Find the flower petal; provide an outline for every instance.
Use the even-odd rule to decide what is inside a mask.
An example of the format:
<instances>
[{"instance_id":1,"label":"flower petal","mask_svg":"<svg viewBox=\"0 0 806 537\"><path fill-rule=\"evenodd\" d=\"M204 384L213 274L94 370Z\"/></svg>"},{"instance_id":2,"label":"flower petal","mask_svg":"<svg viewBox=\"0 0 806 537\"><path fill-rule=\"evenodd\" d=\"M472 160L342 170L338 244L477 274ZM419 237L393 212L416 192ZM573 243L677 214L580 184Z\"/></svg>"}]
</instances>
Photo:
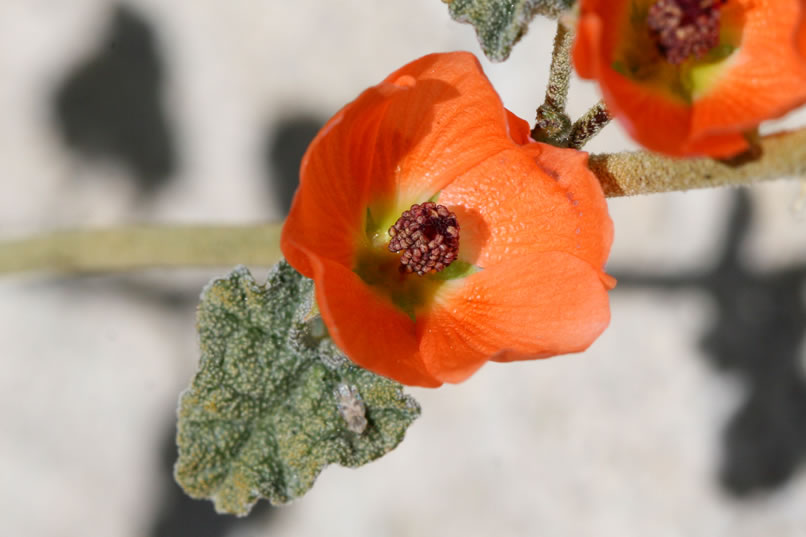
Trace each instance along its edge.
<instances>
[{"instance_id":1,"label":"flower petal","mask_svg":"<svg viewBox=\"0 0 806 537\"><path fill-rule=\"evenodd\" d=\"M601 269L606 261L613 235L612 225L598 180L587 167L587 154L574 150L554 148L544 144L532 143L525 146L504 151L480 164L445 188L440 195L439 203L446 206L456 214L461 226L459 258L482 267L489 267L516 256L547 251L563 251L583 259L596 269Z\"/></svg>"},{"instance_id":2,"label":"flower petal","mask_svg":"<svg viewBox=\"0 0 806 537\"><path fill-rule=\"evenodd\" d=\"M657 90L634 83L611 69L602 73L602 92L605 100L612 113L634 139L648 149L674 156L710 155L716 157L731 156L745 150L750 146L739 129L717 135L700 133L695 137L691 135L692 107L681 102L670 99Z\"/></svg>"},{"instance_id":3,"label":"flower petal","mask_svg":"<svg viewBox=\"0 0 806 537\"><path fill-rule=\"evenodd\" d=\"M519 117L507 109L506 111L508 122L508 126L510 138L518 145L524 145L534 141L531 138L531 130L528 122Z\"/></svg>"},{"instance_id":4,"label":"flower petal","mask_svg":"<svg viewBox=\"0 0 806 537\"><path fill-rule=\"evenodd\" d=\"M302 161L299 187L283 231L282 248L290 263L308 277L312 272L306 258L287 241L286 237L293 236L298 244L349 267L359 242L368 207L384 211L428 199L454 178L509 145L507 112L474 56L466 51L425 56L401 68L380 84L367 90L330 120L310 145Z\"/></svg>"},{"instance_id":5,"label":"flower petal","mask_svg":"<svg viewBox=\"0 0 806 537\"><path fill-rule=\"evenodd\" d=\"M727 133L696 140L690 140L692 110L690 105L670 98L658 89L638 84L617 72L610 66L617 33L612 30L619 22L617 9L603 8L596 14L583 15L580 20L577 39L574 44L573 57L576 69L583 78L599 78L601 92L611 113L622 125L632 138L648 149L676 156L696 155L729 156L747 149L750 145L740 132ZM605 33L605 24L614 26L606 26L610 31Z\"/></svg>"},{"instance_id":6,"label":"flower petal","mask_svg":"<svg viewBox=\"0 0 806 537\"><path fill-rule=\"evenodd\" d=\"M804 59L806 59L806 8L803 8L801 15L801 24L800 22L797 38L797 44L799 52Z\"/></svg>"},{"instance_id":7,"label":"flower petal","mask_svg":"<svg viewBox=\"0 0 806 537\"><path fill-rule=\"evenodd\" d=\"M623 12L628 6L628 2L607 0L585 0L581 3L577 29L577 34L574 40L572 51L574 66L580 76L584 78L598 78L604 69L609 67L609 62L613 55L619 36L622 32L621 25L625 17Z\"/></svg>"},{"instance_id":8,"label":"flower petal","mask_svg":"<svg viewBox=\"0 0 806 537\"><path fill-rule=\"evenodd\" d=\"M354 273L340 264L301 248L313 269L316 297L320 312L334 342L353 362L374 372L408 385L435 387L442 383L425 370L418 348L414 322L388 300L378 295Z\"/></svg>"},{"instance_id":9,"label":"flower petal","mask_svg":"<svg viewBox=\"0 0 806 537\"><path fill-rule=\"evenodd\" d=\"M610 316L607 293L597 270L578 258L563 252L547 252L512 258L500 264L472 275L443 295L430 313L418 322L417 327L421 340L420 349L429 373L441 381L460 382L469 376L489 359L500 361L543 358L558 354L579 352L587 348L608 325Z\"/></svg>"},{"instance_id":10,"label":"flower petal","mask_svg":"<svg viewBox=\"0 0 806 537\"><path fill-rule=\"evenodd\" d=\"M471 54L464 51L445 54L430 54L409 64L387 77L387 83L407 82L409 91L396 95L385 112L381 127L382 136L376 142L372 156L375 168L370 199L394 198L396 206L422 202L435 194L456 177L505 147L508 128L508 118L500 98L484 74L478 60Z\"/></svg>"},{"instance_id":11,"label":"flower petal","mask_svg":"<svg viewBox=\"0 0 806 537\"><path fill-rule=\"evenodd\" d=\"M796 21L802 20L803 3L796 0L780 1L734 0L745 8L743 36L737 55L726 68L714 88L696 102L693 112L690 132L694 139L710 133L718 133L726 129L742 130L751 128L764 120L778 117L806 100L806 63L793 45L796 41Z\"/></svg>"},{"instance_id":12,"label":"flower petal","mask_svg":"<svg viewBox=\"0 0 806 537\"><path fill-rule=\"evenodd\" d=\"M300 182L281 236L281 248L289 263L307 277L312 277L313 272L306 255L297 248L297 244L347 265L351 264L365 215L367 192L372 171L366 155L372 153L378 134L380 124L391 97L403 89L390 84L383 84L363 92L355 101L345 107L322 128L308 148L301 163Z\"/></svg>"},{"instance_id":13,"label":"flower petal","mask_svg":"<svg viewBox=\"0 0 806 537\"><path fill-rule=\"evenodd\" d=\"M588 168L588 153L576 150L559 148L546 144L531 143L525 149L533 154L537 163L566 189L566 196L571 203L572 211L576 210L576 225L573 229L573 234L578 236L574 244L575 251L569 252L587 261L596 269L603 268L607 260L614 236L613 222L609 215L608 207L599 180ZM569 233L572 227L569 223L566 228Z\"/></svg>"},{"instance_id":14,"label":"flower petal","mask_svg":"<svg viewBox=\"0 0 806 537\"><path fill-rule=\"evenodd\" d=\"M804 8L803 0L734 0L722 8L725 18L741 22L741 41L733 56L726 60L712 86L699 95L693 95L690 103L671 95L671 87L652 86L630 79L615 70L616 49L630 32L625 29L632 15L624 11L634 4L630 1L582 0L573 56L575 66L581 77L597 79L605 101L613 114L634 139L649 149L675 156L696 156L729 157L750 147L743 133L764 120L777 117L806 101L806 60L797 50L806 47Z\"/></svg>"},{"instance_id":15,"label":"flower petal","mask_svg":"<svg viewBox=\"0 0 806 537\"><path fill-rule=\"evenodd\" d=\"M634 139L649 149L662 151L669 145L669 140L683 140L687 135L689 124L689 110L687 105L670 99L655 89L640 85L616 72L611 65L626 7L627 1L604 3L597 0L588 0L583 3L572 53L576 71L584 78L598 79L603 96L611 113L623 126ZM663 125L662 129L645 129L644 125Z\"/></svg>"}]
</instances>

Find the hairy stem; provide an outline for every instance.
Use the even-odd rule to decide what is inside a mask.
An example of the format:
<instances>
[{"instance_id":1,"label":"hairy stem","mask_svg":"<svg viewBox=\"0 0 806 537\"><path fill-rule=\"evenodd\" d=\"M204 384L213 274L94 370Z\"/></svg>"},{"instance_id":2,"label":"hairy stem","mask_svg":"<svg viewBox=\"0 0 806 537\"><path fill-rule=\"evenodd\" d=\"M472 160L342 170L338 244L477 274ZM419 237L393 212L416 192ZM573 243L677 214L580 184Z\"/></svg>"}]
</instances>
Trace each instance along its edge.
<instances>
[{"instance_id":1,"label":"hairy stem","mask_svg":"<svg viewBox=\"0 0 806 537\"><path fill-rule=\"evenodd\" d=\"M265 224L248 227L183 227L149 226L99 230L60 231L25 239L0 241L0 274L29 271L48 271L66 273L85 273L129 270L156 267L216 266L232 266L238 264L257 266L268 266L280 259L279 240L281 224Z\"/></svg>"},{"instance_id":2,"label":"hairy stem","mask_svg":"<svg viewBox=\"0 0 806 537\"><path fill-rule=\"evenodd\" d=\"M532 136L535 140L560 146L564 146L568 135L571 123L565 112L569 87L571 69L570 51L573 43L574 31L558 20L552 53L552 58L549 77L544 102L537 110L535 127L532 131Z\"/></svg>"},{"instance_id":3,"label":"hairy stem","mask_svg":"<svg viewBox=\"0 0 806 537\"><path fill-rule=\"evenodd\" d=\"M545 96L544 105L559 111L564 111L566 106L572 68L570 57L570 53L574 38L574 31L560 21L557 26L553 47L549 78Z\"/></svg>"},{"instance_id":4,"label":"hairy stem","mask_svg":"<svg viewBox=\"0 0 806 537\"><path fill-rule=\"evenodd\" d=\"M568 148L580 149L609 123L612 118L604 102L600 101L572 125L568 140Z\"/></svg>"},{"instance_id":5,"label":"hairy stem","mask_svg":"<svg viewBox=\"0 0 806 537\"><path fill-rule=\"evenodd\" d=\"M87 273L139 269L155 267L230 266L241 264L256 266L268 266L280 259L279 240L281 223L238 227L135 227L101 230L64 231L18 240L0 241L0 274L31 271L46 271L68 273ZM709 159L674 159L645 152L628 152L590 156L590 167L600 180L606 196L615 197L730 185L737 186L786 177L803 177L806 173L806 127L796 131L778 133L759 138L755 153L724 161Z\"/></svg>"},{"instance_id":6,"label":"hairy stem","mask_svg":"<svg viewBox=\"0 0 806 537\"><path fill-rule=\"evenodd\" d=\"M591 155L589 165L601 183L606 196L615 197L664 192L679 191L728 185L737 186L748 185L756 182L786 177L803 177L806 173L806 127L795 131L783 132L761 137L751 156L739 156L727 161L714 160L708 158L686 159L675 159L645 152L626 152L611 154Z\"/></svg>"}]
</instances>

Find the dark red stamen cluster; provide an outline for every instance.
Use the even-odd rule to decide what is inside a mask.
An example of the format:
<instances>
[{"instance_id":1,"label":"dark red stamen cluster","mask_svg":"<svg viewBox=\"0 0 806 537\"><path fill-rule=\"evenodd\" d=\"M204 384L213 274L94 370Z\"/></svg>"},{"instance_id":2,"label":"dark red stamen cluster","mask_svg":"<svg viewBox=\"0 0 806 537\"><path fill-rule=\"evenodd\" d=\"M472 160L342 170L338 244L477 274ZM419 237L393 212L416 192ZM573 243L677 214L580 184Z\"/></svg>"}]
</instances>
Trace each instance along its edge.
<instances>
[{"instance_id":1,"label":"dark red stamen cluster","mask_svg":"<svg viewBox=\"0 0 806 537\"><path fill-rule=\"evenodd\" d=\"M657 0L649 9L647 23L660 51L671 64L679 64L692 56L699 58L719 44L720 18L719 8L728 0Z\"/></svg>"},{"instance_id":2,"label":"dark red stamen cluster","mask_svg":"<svg viewBox=\"0 0 806 537\"><path fill-rule=\"evenodd\" d=\"M429 272L438 272L446 268L457 257L459 245L459 226L455 215L444 206L431 202L413 205L410 209L404 212L387 233L392 237L387 249L396 253L402 251L400 268L401 272L415 273L423 275Z\"/></svg>"}]
</instances>

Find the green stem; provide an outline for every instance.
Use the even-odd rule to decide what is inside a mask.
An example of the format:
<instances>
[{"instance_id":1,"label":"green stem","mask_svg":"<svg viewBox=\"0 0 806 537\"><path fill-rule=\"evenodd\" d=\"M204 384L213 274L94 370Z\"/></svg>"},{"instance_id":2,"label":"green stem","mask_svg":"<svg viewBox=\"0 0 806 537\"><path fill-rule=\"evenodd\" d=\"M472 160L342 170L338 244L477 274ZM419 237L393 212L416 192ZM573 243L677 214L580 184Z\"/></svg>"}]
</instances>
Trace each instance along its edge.
<instances>
[{"instance_id":1,"label":"green stem","mask_svg":"<svg viewBox=\"0 0 806 537\"><path fill-rule=\"evenodd\" d=\"M0 274L30 271L48 271L66 273L85 273L130 270L155 267L226 266L245 264L253 266L271 265L280 259L279 242L281 224L263 224L254 226L232 227L187 227L147 226L100 230L61 231L19 240L0 241Z\"/></svg>"},{"instance_id":2,"label":"green stem","mask_svg":"<svg viewBox=\"0 0 806 537\"><path fill-rule=\"evenodd\" d=\"M574 31L558 21L553 47L549 78L545 96L544 105L559 111L564 111L566 106L572 69L570 54L574 38Z\"/></svg>"},{"instance_id":3,"label":"green stem","mask_svg":"<svg viewBox=\"0 0 806 537\"><path fill-rule=\"evenodd\" d=\"M241 264L255 266L268 266L280 259L279 241L281 225L276 223L241 227L136 227L101 230L64 231L18 240L0 241L0 274L33 271L46 271L68 273L86 273L141 269L155 267L222 266ZM738 186L785 177L803 177L806 172L806 127L796 131L779 133L759 138L756 154L727 161L708 159L674 159L645 152L628 152L590 156L590 167L600 180L606 196L611 197L677 191L726 185Z\"/></svg>"},{"instance_id":4,"label":"green stem","mask_svg":"<svg viewBox=\"0 0 806 537\"><path fill-rule=\"evenodd\" d=\"M571 122L565 112L572 68L570 53L574 37L574 30L564 25L562 21L558 21L552 53L549 78L544 101L537 109L535 126L531 134L533 139L559 146L564 146L570 129Z\"/></svg>"},{"instance_id":5,"label":"green stem","mask_svg":"<svg viewBox=\"0 0 806 537\"><path fill-rule=\"evenodd\" d=\"M600 101L572 125L568 139L568 148L580 149L609 123L612 118L604 102Z\"/></svg>"},{"instance_id":6,"label":"green stem","mask_svg":"<svg viewBox=\"0 0 806 537\"><path fill-rule=\"evenodd\" d=\"M750 157L741 155L731 160L723 161L706 158L686 159L675 159L646 152L626 152L591 156L589 164L601 183L606 196L616 197L724 186L746 186L756 182L786 177L803 178L806 173L806 127L795 131L775 133L760 138Z\"/></svg>"}]
</instances>

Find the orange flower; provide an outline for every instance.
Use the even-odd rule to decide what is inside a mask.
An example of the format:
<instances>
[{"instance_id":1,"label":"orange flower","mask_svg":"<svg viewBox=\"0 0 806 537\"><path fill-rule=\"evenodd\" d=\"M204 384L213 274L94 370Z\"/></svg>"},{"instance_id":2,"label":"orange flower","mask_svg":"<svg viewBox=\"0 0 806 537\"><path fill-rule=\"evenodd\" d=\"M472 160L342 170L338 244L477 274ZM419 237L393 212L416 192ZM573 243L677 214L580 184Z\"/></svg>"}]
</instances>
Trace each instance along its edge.
<instances>
[{"instance_id":1,"label":"orange flower","mask_svg":"<svg viewBox=\"0 0 806 537\"><path fill-rule=\"evenodd\" d=\"M709 155L715 157L729 157L749 148L745 133L765 120L777 117L806 101L806 59L797 49L806 50L804 20L806 5L802 0L581 0L577 37L572 54L579 76L598 80L606 104L634 138L649 149L675 156Z\"/></svg>"},{"instance_id":2,"label":"orange flower","mask_svg":"<svg viewBox=\"0 0 806 537\"><path fill-rule=\"evenodd\" d=\"M407 65L363 93L328 122L309 147L301 165L301 183L282 233L281 247L290 265L314 280L319 310L335 342L356 364L409 385L435 386L464 380L488 360L507 361L539 358L585 350L610 322L607 290L616 282L602 271L612 240L612 225L599 183L586 166L587 154L530 142L528 124L507 112L473 55L461 52L426 56Z\"/></svg>"}]
</instances>

